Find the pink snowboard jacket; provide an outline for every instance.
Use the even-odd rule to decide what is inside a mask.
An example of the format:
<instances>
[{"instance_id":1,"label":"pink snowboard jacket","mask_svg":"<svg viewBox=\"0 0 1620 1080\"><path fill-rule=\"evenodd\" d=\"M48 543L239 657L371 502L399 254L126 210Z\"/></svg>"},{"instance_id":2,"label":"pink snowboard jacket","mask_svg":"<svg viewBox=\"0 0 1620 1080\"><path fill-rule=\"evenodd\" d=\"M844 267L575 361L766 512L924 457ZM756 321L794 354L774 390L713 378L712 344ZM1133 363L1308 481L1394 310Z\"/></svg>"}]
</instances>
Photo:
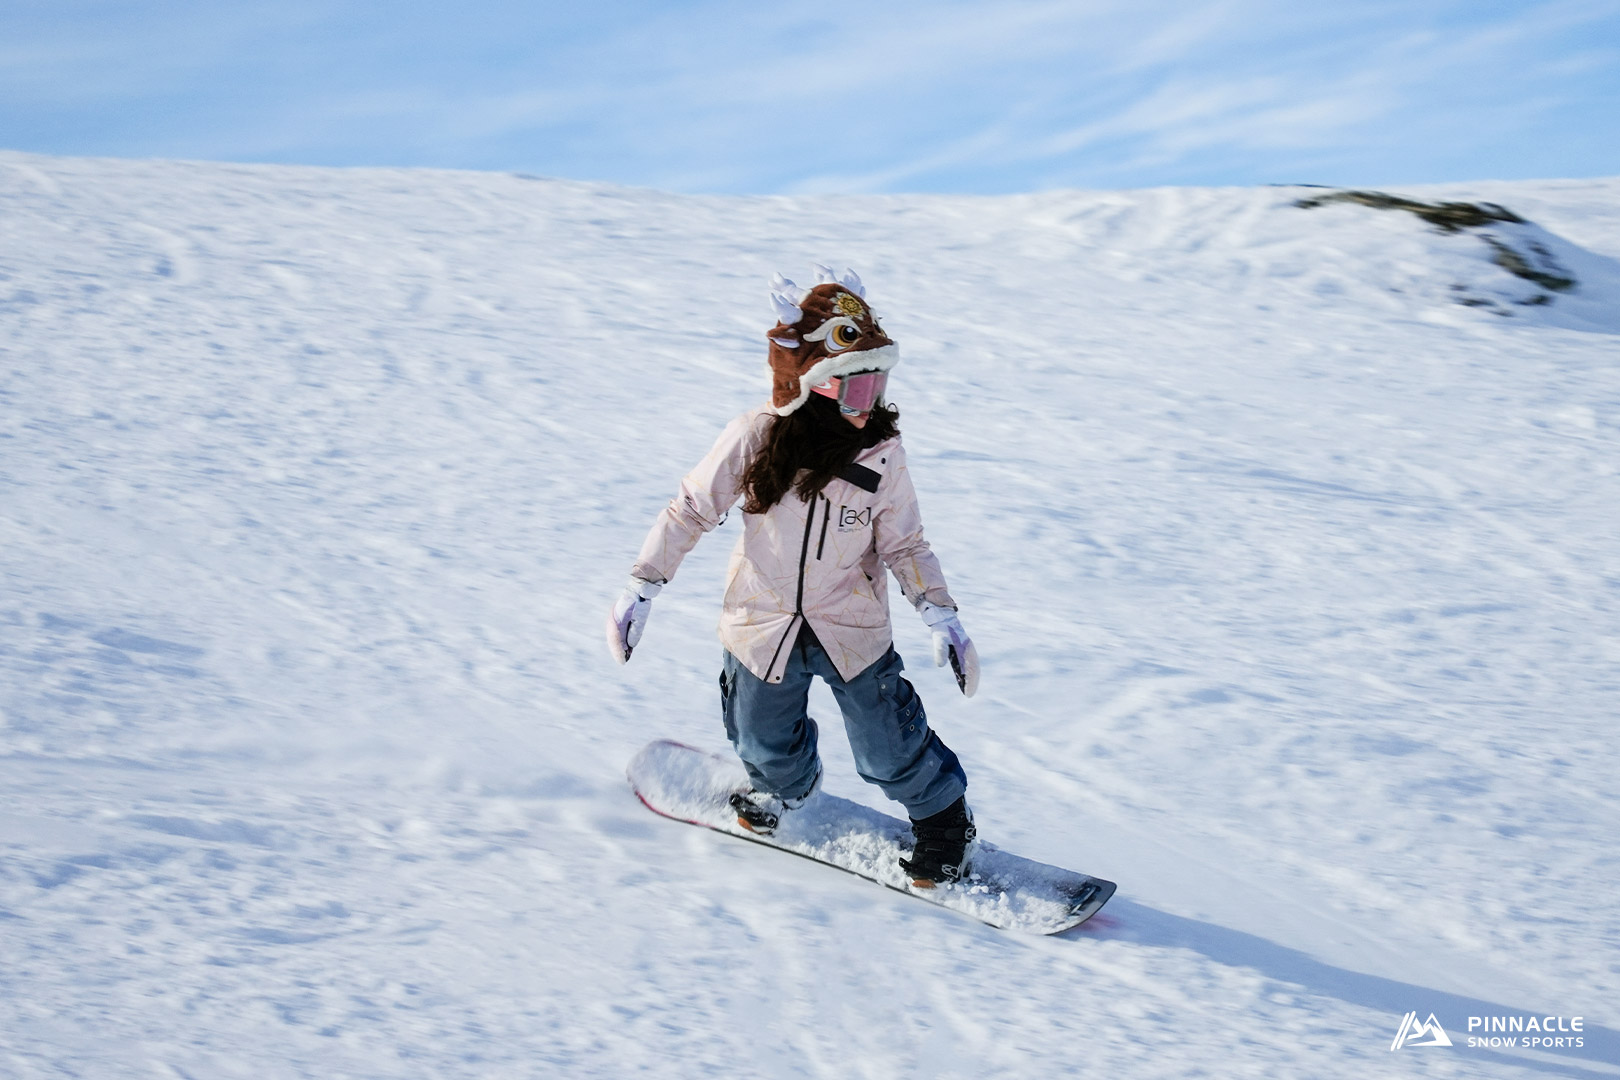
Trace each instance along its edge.
<instances>
[{"instance_id":1,"label":"pink snowboard jacket","mask_svg":"<svg viewBox=\"0 0 1620 1080\"><path fill-rule=\"evenodd\" d=\"M854 464L809 503L791 491L763 514L744 514L742 535L731 558L719 630L720 642L756 676L768 682L780 682L801 620L807 621L842 677L848 681L888 652L892 639L884 568L891 570L913 607L925 602L955 608L937 560L924 537L919 509L899 436L860 452ZM773 410L762 406L732 420L705 458L682 481L680 494L659 514L631 571L634 577L656 582L669 581L701 535L715 528L740 496L743 471L761 444Z\"/></svg>"}]
</instances>

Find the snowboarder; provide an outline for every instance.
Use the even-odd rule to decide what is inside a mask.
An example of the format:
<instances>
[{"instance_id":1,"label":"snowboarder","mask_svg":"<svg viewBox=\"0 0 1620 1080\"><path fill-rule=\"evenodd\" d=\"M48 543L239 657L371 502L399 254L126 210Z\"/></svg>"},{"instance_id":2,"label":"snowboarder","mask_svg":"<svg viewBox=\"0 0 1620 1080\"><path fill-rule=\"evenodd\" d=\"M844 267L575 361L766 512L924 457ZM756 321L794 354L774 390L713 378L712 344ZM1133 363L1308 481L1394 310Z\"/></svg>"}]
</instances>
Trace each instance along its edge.
<instances>
[{"instance_id":1,"label":"snowboarder","mask_svg":"<svg viewBox=\"0 0 1620 1080\"><path fill-rule=\"evenodd\" d=\"M801 807L821 784L817 725L806 713L811 678L821 676L838 700L859 774L908 809L915 844L899 864L920 888L957 880L967 871L975 825L965 799L966 777L957 757L928 725L923 706L892 643L885 566L932 632L936 665L950 664L963 694L972 696L978 681L977 652L960 623L936 558L926 540L897 425L898 412L882 397L899 352L873 314L858 276L820 267L820 282L806 292L778 274L771 288L779 323L767 334L773 401L733 419L705 458L682 481L680 494L659 514L607 623L608 644L617 662L627 662L644 629L651 602L701 536L716 527L739 498L743 505L743 532L731 560L719 631L725 650L720 685L724 729L745 767L753 789L730 797L740 826L763 835L775 831L782 814Z\"/></svg>"}]
</instances>

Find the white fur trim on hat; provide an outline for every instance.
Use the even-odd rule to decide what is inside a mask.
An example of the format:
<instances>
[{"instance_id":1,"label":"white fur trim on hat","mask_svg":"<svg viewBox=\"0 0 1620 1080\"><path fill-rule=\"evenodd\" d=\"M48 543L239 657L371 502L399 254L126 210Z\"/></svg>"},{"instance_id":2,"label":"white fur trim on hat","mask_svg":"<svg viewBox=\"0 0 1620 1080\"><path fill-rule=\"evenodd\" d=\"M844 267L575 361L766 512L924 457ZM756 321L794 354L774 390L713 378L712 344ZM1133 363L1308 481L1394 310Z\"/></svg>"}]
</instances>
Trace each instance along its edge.
<instances>
[{"instance_id":1,"label":"white fur trim on hat","mask_svg":"<svg viewBox=\"0 0 1620 1080\"><path fill-rule=\"evenodd\" d=\"M898 346L892 343L878 348L826 356L799 376L800 390L795 400L780 408L773 408L777 415L785 416L791 414L807 400L813 387L831 378L865 371L889 371L899 362Z\"/></svg>"}]
</instances>

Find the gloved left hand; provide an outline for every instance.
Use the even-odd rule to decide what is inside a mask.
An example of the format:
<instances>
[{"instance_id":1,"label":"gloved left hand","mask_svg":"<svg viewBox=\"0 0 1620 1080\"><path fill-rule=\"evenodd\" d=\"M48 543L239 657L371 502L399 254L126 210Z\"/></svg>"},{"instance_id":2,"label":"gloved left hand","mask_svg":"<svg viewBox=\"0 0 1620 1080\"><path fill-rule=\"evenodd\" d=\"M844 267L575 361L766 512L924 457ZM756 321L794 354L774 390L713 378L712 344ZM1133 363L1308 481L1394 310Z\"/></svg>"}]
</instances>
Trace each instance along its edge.
<instances>
[{"instance_id":1,"label":"gloved left hand","mask_svg":"<svg viewBox=\"0 0 1620 1080\"><path fill-rule=\"evenodd\" d=\"M962 627L955 609L924 602L918 610L932 632L935 666L942 666L949 662L962 693L967 697L972 697L978 687L979 665L976 649Z\"/></svg>"},{"instance_id":2,"label":"gloved left hand","mask_svg":"<svg viewBox=\"0 0 1620 1080\"><path fill-rule=\"evenodd\" d=\"M662 584L631 577L609 614L606 629L608 646L616 661L621 664L626 662L639 642L649 614L651 602L660 590Z\"/></svg>"}]
</instances>

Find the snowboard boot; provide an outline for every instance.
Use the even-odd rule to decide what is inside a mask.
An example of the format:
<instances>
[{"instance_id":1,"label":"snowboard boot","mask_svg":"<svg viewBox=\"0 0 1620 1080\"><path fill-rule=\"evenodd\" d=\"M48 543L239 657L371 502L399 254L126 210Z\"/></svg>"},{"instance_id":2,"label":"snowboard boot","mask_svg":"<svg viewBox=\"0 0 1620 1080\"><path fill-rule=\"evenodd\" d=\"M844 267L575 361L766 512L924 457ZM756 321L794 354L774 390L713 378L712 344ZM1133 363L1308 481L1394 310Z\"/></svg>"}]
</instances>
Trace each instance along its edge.
<instances>
[{"instance_id":1,"label":"snowboard boot","mask_svg":"<svg viewBox=\"0 0 1620 1080\"><path fill-rule=\"evenodd\" d=\"M912 885L918 888L933 888L938 884L958 881L968 873L972 845L976 832L971 812L963 797L938 814L911 822L915 845L909 858L901 857L898 864L912 879Z\"/></svg>"},{"instance_id":2,"label":"snowboard boot","mask_svg":"<svg viewBox=\"0 0 1620 1080\"><path fill-rule=\"evenodd\" d=\"M768 836L773 834L779 826L781 816L784 812L799 809L820 789L822 778L822 767L818 760L815 775L809 790L801 796L789 799L755 789L730 794L729 803L737 815L738 824L744 829L755 834Z\"/></svg>"}]
</instances>

